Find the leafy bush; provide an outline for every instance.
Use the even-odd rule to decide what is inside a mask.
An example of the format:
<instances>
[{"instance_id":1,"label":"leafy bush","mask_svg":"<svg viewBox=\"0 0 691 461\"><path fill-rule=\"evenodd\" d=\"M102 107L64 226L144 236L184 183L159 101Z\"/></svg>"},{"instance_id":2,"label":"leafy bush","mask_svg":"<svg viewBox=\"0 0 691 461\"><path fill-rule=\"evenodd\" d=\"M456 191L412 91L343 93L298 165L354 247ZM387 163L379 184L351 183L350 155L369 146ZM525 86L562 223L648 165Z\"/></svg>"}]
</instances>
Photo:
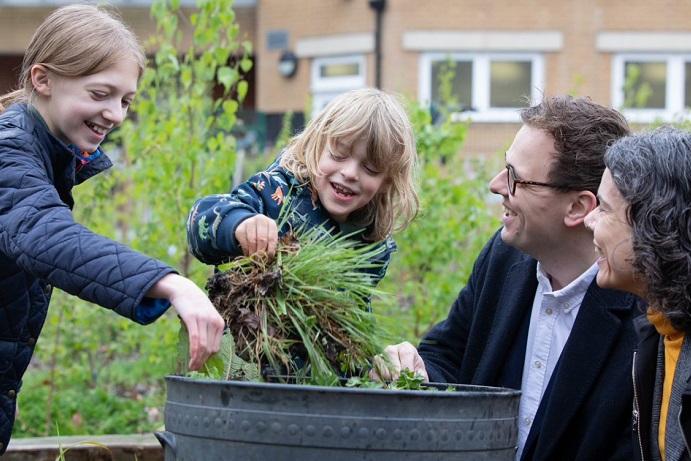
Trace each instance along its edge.
<instances>
[{"instance_id":1,"label":"leafy bush","mask_svg":"<svg viewBox=\"0 0 691 461\"><path fill-rule=\"evenodd\" d=\"M105 150L113 157L116 167L75 189L75 218L91 229L168 263L203 286L211 272L210 268L193 261L186 249L185 220L195 198L227 189L235 157L235 143L231 134L238 106L246 94L247 84L241 76L251 68L251 44L237 41L238 29L231 3L226 0L198 0L199 11L184 20L194 27L193 43L182 56L177 55L181 45L179 2L155 0L151 10L159 25L159 38L150 45L158 50L142 79L131 117L114 133L116 145L106 146ZM93 305L56 291L34 360L19 398L20 412L14 436L56 435L56 422L62 435L79 434L150 432L162 424L163 376L175 371L177 335L179 323L172 309L153 325L142 327ZM148 405L161 409L158 414L146 411Z\"/></svg>"},{"instance_id":2,"label":"leafy bush","mask_svg":"<svg viewBox=\"0 0 691 461\"><path fill-rule=\"evenodd\" d=\"M380 287L383 291L395 294L394 301L375 307L388 317L396 319L401 341L419 339L434 325L444 318L459 291L466 283L476 256L499 224L497 210L487 206L488 183L498 165L488 164L479 159L464 158L460 153L467 131L467 124L453 121L448 109L456 106L450 87L455 69L448 67L440 73L440 98L443 104L439 109L439 120L434 124L430 110L416 103L410 103L408 109L415 131L421 168L420 183L420 194L423 210L419 218L403 232L394 236L399 248Z\"/></svg>"},{"instance_id":3,"label":"leafy bush","mask_svg":"<svg viewBox=\"0 0 691 461\"><path fill-rule=\"evenodd\" d=\"M421 179L424 210L421 217L407 229L395 237L399 250L393 257L388 273L380 285L381 290L395 295L393 303L389 302L381 306L374 305L375 311L382 309L384 316L397 319L401 341L419 339L434 325L444 318L470 274L475 258L499 224L495 209L487 206L487 168L479 161L468 160L464 161L453 161L444 169L438 162L425 165Z\"/></svg>"},{"instance_id":4,"label":"leafy bush","mask_svg":"<svg viewBox=\"0 0 691 461\"><path fill-rule=\"evenodd\" d=\"M236 150L231 133L238 104L247 90L241 74L252 65L247 57L252 45L237 42L233 12L227 0L198 0L200 12L188 20L195 26L194 44L183 57L178 56L178 13L162 0L156 0L151 9L163 30L154 61L156 66L146 70L132 116L117 132L117 146L106 146L106 151L115 155L117 167L75 189L76 219L96 231L170 263L203 287L212 269L193 261L186 249L185 220L195 198L229 190ZM179 322L172 310L151 326L143 327L56 290L45 327L19 397L20 412L14 437L56 435L58 423L61 435L150 432L162 428L165 375L175 371ZM445 315L453 299L466 280L476 255L498 222L486 205L488 175L482 162L459 157L467 126L451 122L448 117L434 125L427 109L411 103L410 112L418 140L422 168L421 196L425 210L418 221L396 237L400 252L395 254L387 275L377 288L395 294L394 300L374 299L374 311L396 321L398 334L408 340L419 336ZM250 172L265 167L272 159L256 158ZM215 80L222 84L221 98L213 99L211 88Z\"/></svg>"}]
</instances>

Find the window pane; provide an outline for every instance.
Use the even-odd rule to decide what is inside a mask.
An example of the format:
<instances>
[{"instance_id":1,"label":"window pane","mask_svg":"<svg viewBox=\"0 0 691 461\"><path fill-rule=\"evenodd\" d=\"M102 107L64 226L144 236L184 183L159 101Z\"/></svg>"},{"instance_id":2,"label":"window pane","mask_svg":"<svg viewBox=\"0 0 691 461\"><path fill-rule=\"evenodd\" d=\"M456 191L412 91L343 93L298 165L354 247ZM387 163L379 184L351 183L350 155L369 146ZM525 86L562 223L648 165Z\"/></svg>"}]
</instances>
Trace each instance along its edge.
<instances>
[{"instance_id":1,"label":"window pane","mask_svg":"<svg viewBox=\"0 0 691 461\"><path fill-rule=\"evenodd\" d=\"M514 108L525 107L526 103L525 97L531 95L532 66L530 61L493 61L490 65L490 107L495 108Z\"/></svg>"},{"instance_id":2,"label":"window pane","mask_svg":"<svg viewBox=\"0 0 691 461\"><path fill-rule=\"evenodd\" d=\"M643 62L629 61L625 63L624 107L629 108L665 109L666 91L667 67L666 62Z\"/></svg>"},{"instance_id":3,"label":"window pane","mask_svg":"<svg viewBox=\"0 0 691 461\"><path fill-rule=\"evenodd\" d=\"M685 108L691 107L691 62L687 62L685 65Z\"/></svg>"},{"instance_id":4,"label":"window pane","mask_svg":"<svg viewBox=\"0 0 691 461\"><path fill-rule=\"evenodd\" d=\"M342 77L359 76L359 67L358 63L343 63L341 64L329 64L321 66L320 71L320 77Z\"/></svg>"},{"instance_id":5,"label":"window pane","mask_svg":"<svg viewBox=\"0 0 691 461\"><path fill-rule=\"evenodd\" d=\"M448 108L453 112L466 110L471 107L472 99L472 61L438 61L432 63L432 102L434 107L440 107L444 98L444 87L450 83L451 101L445 101L445 104L455 106Z\"/></svg>"}]
</instances>

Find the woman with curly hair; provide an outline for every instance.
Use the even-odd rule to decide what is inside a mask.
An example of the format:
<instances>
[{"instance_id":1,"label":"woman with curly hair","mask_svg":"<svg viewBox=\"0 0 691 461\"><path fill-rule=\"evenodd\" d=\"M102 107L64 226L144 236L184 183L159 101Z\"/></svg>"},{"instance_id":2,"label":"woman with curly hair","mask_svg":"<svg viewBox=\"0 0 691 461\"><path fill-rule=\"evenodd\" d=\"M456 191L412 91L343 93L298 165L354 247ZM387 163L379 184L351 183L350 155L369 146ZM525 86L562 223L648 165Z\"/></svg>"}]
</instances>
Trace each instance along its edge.
<instances>
[{"instance_id":1,"label":"woman with curly hair","mask_svg":"<svg viewBox=\"0 0 691 461\"><path fill-rule=\"evenodd\" d=\"M691 133L670 127L662 127L652 131L620 139L609 148L605 158L606 168L598 192L599 206L586 217L585 226L594 231L594 242L599 253L597 283L602 287L619 289L637 294L648 302L647 315L635 319L641 343L634 355L633 375L634 389L633 427L636 456L644 460L678 461L690 459L691 421Z\"/></svg>"}]
</instances>

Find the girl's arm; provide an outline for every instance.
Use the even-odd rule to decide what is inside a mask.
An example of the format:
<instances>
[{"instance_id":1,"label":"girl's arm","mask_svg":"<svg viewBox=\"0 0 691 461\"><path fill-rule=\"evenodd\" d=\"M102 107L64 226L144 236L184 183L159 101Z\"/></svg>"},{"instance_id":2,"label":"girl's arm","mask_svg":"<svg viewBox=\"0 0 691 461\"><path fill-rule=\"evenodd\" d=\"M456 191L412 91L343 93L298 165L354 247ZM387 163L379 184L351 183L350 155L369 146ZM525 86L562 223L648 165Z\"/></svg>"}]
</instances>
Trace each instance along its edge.
<instances>
[{"instance_id":1,"label":"girl's arm","mask_svg":"<svg viewBox=\"0 0 691 461\"><path fill-rule=\"evenodd\" d=\"M174 269L162 262L131 249L120 243L94 233L76 221L35 155L30 155L0 140L0 195L4 199L0 203L0 259L7 274L31 274L30 280L40 279L53 286L87 301L100 305L136 322L146 324L155 321L172 303L190 331L191 359L190 368L198 369L209 356L219 349L223 321L204 293L192 282L174 273Z\"/></svg>"},{"instance_id":2,"label":"girl's arm","mask_svg":"<svg viewBox=\"0 0 691 461\"><path fill-rule=\"evenodd\" d=\"M208 358L219 350L221 338L224 327L224 322L204 292L193 281L171 272L158 280L146 294L149 298L168 299L187 328L190 344L190 357L189 370L199 370Z\"/></svg>"}]
</instances>

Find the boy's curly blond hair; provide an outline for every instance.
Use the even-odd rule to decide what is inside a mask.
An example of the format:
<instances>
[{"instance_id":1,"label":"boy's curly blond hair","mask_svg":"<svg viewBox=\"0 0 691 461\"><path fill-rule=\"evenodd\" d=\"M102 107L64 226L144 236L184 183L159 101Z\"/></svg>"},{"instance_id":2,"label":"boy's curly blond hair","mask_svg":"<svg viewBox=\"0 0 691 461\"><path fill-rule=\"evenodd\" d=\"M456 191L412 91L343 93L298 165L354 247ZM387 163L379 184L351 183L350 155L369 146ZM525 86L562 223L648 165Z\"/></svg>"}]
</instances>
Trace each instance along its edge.
<instances>
[{"instance_id":1,"label":"boy's curly blond hair","mask_svg":"<svg viewBox=\"0 0 691 461\"><path fill-rule=\"evenodd\" d=\"M291 139L281 160L281 166L292 173L301 182L314 183L316 178L321 175L318 165L321 156L327 146L333 149L340 141L348 146L363 140L367 146L367 160L385 176L384 185L369 204L349 216L350 223L368 228L367 238L376 241L385 239L396 231L402 230L412 222L418 213L419 203L417 188L417 155L415 139L411 124L405 109L396 97L376 88L366 88L347 92L335 98L312 119L303 132Z\"/></svg>"}]
</instances>

